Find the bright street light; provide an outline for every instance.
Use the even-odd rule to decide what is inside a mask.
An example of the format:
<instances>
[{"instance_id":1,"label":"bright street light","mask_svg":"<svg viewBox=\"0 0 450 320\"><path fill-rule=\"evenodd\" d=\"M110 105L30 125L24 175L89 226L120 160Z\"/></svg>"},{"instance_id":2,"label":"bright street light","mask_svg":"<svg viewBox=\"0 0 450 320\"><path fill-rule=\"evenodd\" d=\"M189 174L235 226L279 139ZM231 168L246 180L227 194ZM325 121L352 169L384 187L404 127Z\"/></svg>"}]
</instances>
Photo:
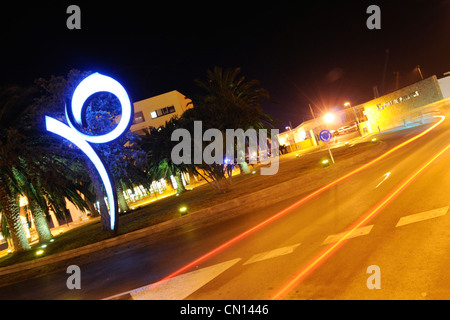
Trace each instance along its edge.
<instances>
[{"instance_id":1,"label":"bright street light","mask_svg":"<svg viewBox=\"0 0 450 320\"><path fill-rule=\"evenodd\" d=\"M324 121L327 123L333 123L335 118L335 117L333 113L328 113L324 115Z\"/></svg>"}]
</instances>

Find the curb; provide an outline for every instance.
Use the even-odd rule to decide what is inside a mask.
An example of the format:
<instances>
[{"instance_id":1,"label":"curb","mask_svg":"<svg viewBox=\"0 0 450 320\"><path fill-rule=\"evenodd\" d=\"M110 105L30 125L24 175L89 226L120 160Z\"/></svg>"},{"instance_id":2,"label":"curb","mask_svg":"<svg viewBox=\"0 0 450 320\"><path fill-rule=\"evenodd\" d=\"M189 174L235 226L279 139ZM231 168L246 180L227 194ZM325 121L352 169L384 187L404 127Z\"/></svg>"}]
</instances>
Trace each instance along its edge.
<instances>
[{"instance_id":1,"label":"curb","mask_svg":"<svg viewBox=\"0 0 450 320\"><path fill-rule=\"evenodd\" d=\"M336 176L340 176L343 169L353 166L358 163L374 157L387 148L386 142L381 142L376 146L368 151L363 152L351 158L343 160L338 164L329 168L333 170L333 174L324 176L323 171L314 171L310 173L252 193L223 203L219 204L173 219L148 227L134 231L109 239L60 253L38 259L0 268L0 276L16 273L71 259L104 249L110 248L160 232L181 226L185 224L197 222L209 222L205 219L214 215L214 222L218 222L245 212L236 213L231 210L241 207L252 206L252 210L271 205L319 187L334 180ZM219 213L225 213L218 216Z\"/></svg>"}]
</instances>

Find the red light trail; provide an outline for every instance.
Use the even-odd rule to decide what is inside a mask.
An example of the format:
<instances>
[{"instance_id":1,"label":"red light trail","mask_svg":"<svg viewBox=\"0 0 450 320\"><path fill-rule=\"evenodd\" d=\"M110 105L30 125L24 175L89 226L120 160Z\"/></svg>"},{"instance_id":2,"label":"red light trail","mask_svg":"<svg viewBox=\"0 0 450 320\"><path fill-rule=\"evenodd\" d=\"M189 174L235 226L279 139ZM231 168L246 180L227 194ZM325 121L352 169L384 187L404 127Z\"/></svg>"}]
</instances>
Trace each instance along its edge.
<instances>
[{"instance_id":1,"label":"red light trail","mask_svg":"<svg viewBox=\"0 0 450 320\"><path fill-rule=\"evenodd\" d=\"M379 213L384 206L385 206L404 190L410 183L418 177L418 175L447 150L450 148L450 144L449 144L435 155L395 188L383 199L372 208L345 231L343 236L335 243L327 247L307 264L286 284L271 297L272 300L281 299L294 287L299 284L321 264L344 245L351 235L355 230L364 226Z\"/></svg>"},{"instance_id":2,"label":"red light trail","mask_svg":"<svg viewBox=\"0 0 450 320\"><path fill-rule=\"evenodd\" d=\"M435 116L441 118L441 119L433 125L419 134L396 146L366 164L361 166L354 170L335 180L313 192L289 206L251 228L236 236L217 247L182 267L149 286L150 289L155 287L164 281L179 275L202 262L221 251L236 243L242 239L274 221L318 195L350 177L358 173L385 158L394 152L414 141L427 134L443 122L446 116ZM343 240L338 243L342 244Z\"/></svg>"}]
</instances>

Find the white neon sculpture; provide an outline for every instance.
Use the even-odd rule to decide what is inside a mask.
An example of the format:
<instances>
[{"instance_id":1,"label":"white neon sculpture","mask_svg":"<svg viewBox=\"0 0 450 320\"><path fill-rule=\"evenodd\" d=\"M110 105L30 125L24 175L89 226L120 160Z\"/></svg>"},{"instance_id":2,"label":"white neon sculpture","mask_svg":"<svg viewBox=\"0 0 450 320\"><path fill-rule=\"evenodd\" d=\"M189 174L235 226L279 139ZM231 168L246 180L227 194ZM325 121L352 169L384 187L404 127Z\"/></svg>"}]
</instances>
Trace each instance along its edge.
<instances>
[{"instance_id":1,"label":"white neon sculpture","mask_svg":"<svg viewBox=\"0 0 450 320\"><path fill-rule=\"evenodd\" d=\"M47 131L57 134L73 143L81 149L93 163L98 172L105 187L109 207L110 223L111 231L115 226L115 214L117 211L117 197L114 185L104 164L96 152L88 142L95 143L108 143L118 138L127 131L131 123L133 111L133 107L127 93L121 84L115 80L107 76L102 75L98 73L94 73L83 80L77 87L74 92L70 105L70 111L66 103L66 118L69 125L45 115L46 127ZM92 95L99 92L108 92L114 94L119 100L122 109L120 121L114 129L106 134L95 136L86 135L78 130L76 126L72 123L71 118L78 124L82 124L82 113L86 100Z\"/></svg>"}]
</instances>

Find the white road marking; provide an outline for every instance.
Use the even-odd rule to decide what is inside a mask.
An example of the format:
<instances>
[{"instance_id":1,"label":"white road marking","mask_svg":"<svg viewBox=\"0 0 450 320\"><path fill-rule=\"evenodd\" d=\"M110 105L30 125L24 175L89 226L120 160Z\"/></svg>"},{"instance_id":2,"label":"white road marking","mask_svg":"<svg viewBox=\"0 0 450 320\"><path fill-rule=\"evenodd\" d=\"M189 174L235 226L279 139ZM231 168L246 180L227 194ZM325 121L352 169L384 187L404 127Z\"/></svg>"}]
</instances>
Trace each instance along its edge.
<instances>
[{"instance_id":1,"label":"white road marking","mask_svg":"<svg viewBox=\"0 0 450 320\"><path fill-rule=\"evenodd\" d=\"M450 206L445 206L447 207L444 207L423 212L416 214L410 215L400 218L396 226L397 227L417 222L434 218L445 215L448 211L450 207Z\"/></svg>"},{"instance_id":2,"label":"white road marking","mask_svg":"<svg viewBox=\"0 0 450 320\"><path fill-rule=\"evenodd\" d=\"M390 176L391 172L389 172L385 174L384 177L384 179L374 188L377 188Z\"/></svg>"},{"instance_id":3,"label":"white road marking","mask_svg":"<svg viewBox=\"0 0 450 320\"><path fill-rule=\"evenodd\" d=\"M349 239L369 234L371 230L373 227L373 225L368 225L370 226L366 226L359 228L355 229L352 233L347 236L346 239ZM349 232L342 232L342 233L331 235L326 238L323 242L322 245L324 245L334 243L340 240L343 236L347 234Z\"/></svg>"},{"instance_id":4,"label":"white road marking","mask_svg":"<svg viewBox=\"0 0 450 320\"><path fill-rule=\"evenodd\" d=\"M238 258L197 270L165 280L159 283L155 287L150 288L151 284L126 292L114 296L105 300L108 300L123 295L130 294L133 300L182 300L225 271L242 259Z\"/></svg>"},{"instance_id":5,"label":"white road marking","mask_svg":"<svg viewBox=\"0 0 450 320\"><path fill-rule=\"evenodd\" d=\"M246 261L243 265L249 264L260 261L280 256L289 254L293 252L300 244L300 243L280 248L269 251L268 251L253 255L250 259Z\"/></svg>"}]
</instances>

